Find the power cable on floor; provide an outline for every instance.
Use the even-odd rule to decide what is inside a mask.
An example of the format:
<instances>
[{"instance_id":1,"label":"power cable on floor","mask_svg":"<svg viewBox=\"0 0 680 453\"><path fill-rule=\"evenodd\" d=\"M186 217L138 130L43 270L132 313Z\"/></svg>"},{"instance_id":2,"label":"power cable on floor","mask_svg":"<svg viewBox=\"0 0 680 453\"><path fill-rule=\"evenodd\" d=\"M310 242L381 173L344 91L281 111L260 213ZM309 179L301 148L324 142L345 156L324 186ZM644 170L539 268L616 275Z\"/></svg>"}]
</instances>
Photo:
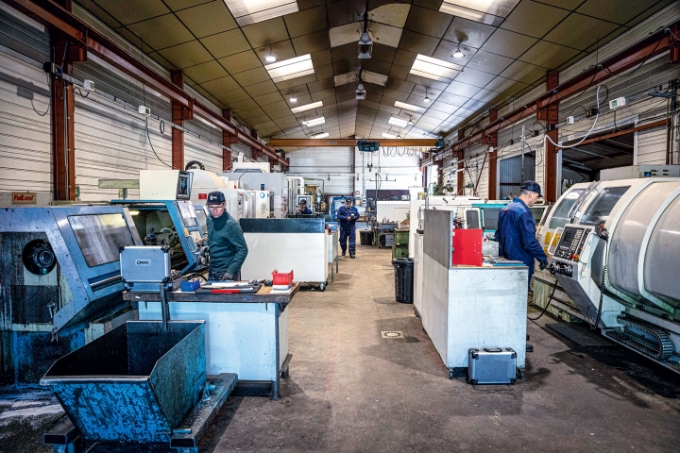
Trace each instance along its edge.
<instances>
[{"instance_id":1,"label":"power cable on floor","mask_svg":"<svg viewBox=\"0 0 680 453\"><path fill-rule=\"evenodd\" d=\"M534 318L527 316L527 319L531 321L535 321L541 318L546 312L548 307L549 307L554 295L557 285L557 280L555 280L551 294L546 304L541 313L538 317Z\"/></svg>"}]
</instances>

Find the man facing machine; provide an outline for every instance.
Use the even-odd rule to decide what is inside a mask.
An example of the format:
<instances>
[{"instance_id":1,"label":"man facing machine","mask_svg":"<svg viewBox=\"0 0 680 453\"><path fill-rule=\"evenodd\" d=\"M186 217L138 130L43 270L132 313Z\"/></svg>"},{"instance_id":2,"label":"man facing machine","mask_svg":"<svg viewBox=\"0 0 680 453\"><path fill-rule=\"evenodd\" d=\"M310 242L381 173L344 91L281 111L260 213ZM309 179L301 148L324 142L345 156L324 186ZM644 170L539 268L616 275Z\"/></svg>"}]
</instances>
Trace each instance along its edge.
<instances>
[{"instance_id":1,"label":"man facing machine","mask_svg":"<svg viewBox=\"0 0 680 453\"><path fill-rule=\"evenodd\" d=\"M208 242L210 257L210 263L209 280L239 280L241 268L248 254L248 248L241 228L237 221L226 210L226 201L223 193L218 191L209 192L206 204L211 214L207 217Z\"/></svg>"},{"instance_id":2,"label":"man facing machine","mask_svg":"<svg viewBox=\"0 0 680 453\"><path fill-rule=\"evenodd\" d=\"M500 213L495 239L499 244L500 255L508 259L521 261L527 265L529 270L529 286L534 272L534 259L539 261L541 271L548 265L547 257L536 238L535 221L529 208L533 206L538 199L542 197L540 187L535 181L527 181L522 184L519 197L515 197L512 202L502 209Z\"/></svg>"},{"instance_id":3,"label":"man facing machine","mask_svg":"<svg viewBox=\"0 0 680 453\"><path fill-rule=\"evenodd\" d=\"M356 240L355 223L359 216L357 208L352 205L352 198L346 198L344 207L343 205L338 209L337 216L340 222L340 243L342 250L342 255L345 256L347 248L347 239L349 236L349 246L350 258L355 258Z\"/></svg>"},{"instance_id":4,"label":"man facing machine","mask_svg":"<svg viewBox=\"0 0 680 453\"><path fill-rule=\"evenodd\" d=\"M312 210L307 206L307 200L304 198L302 198L299 204L299 213L302 214L312 214Z\"/></svg>"}]
</instances>

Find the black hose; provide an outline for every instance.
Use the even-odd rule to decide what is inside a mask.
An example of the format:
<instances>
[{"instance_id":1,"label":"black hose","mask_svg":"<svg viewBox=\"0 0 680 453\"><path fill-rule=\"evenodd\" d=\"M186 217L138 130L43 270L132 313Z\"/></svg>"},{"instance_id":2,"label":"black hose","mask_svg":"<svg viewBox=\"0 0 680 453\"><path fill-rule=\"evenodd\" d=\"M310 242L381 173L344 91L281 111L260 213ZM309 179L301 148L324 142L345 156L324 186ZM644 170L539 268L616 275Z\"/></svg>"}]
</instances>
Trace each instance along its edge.
<instances>
[{"instance_id":1,"label":"black hose","mask_svg":"<svg viewBox=\"0 0 680 453\"><path fill-rule=\"evenodd\" d=\"M544 315L552 300L557 286L557 279L556 279L550 296L543 310L539 316L535 318L532 318L528 316L527 317L528 320L535 321L539 319Z\"/></svg>"},{"instance_id":2,"label":"black hose","mask_svg":"<svg viewBox=\"0 0 680 453\"><path fill-rule=\"evenodd\" d=\"M193 165L198 165L198 166L201 170L205 171L205 167L204 164L197 160L192 160L185 165L185 170L189 170Z\"/></svg>"},{"instance_id":3,"label":"black hose","mask_svg":"<svg viewBox=\"0 0 680 453\"><path fill-rule=\"evenodd\" d=\"M604 266L603 271L601 283L602 283L602 287L600 288L601 292L599 303L598 312L595 322L595 324L590 328L593 330L597 330L601 317L603 305L603 301L605 284L605 276L607 268L607 266Z\"/></svg>"}]
</instances>

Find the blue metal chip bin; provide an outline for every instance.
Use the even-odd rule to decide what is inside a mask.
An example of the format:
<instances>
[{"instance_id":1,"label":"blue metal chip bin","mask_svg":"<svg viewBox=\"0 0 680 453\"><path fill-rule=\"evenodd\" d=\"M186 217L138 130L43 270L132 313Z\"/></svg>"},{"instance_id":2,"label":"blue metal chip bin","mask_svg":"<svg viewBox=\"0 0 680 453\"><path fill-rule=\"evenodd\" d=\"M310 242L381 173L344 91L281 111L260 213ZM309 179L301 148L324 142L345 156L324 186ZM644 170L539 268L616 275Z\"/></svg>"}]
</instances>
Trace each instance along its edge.
<instances>
[{"instance_id":1,"label":"blue metal chip bin","mask_svg":"<svg viewBox=\"0 0 680 453\"><path fill-rule=\"evenodd\" d=\"M169 442L176 428L200 400L206 385L205 327L204 321L169 321L167 332L160 321L130 321L94 341L56 361L39 383L50 385L71 421L86 440L101 441L140 442Z\"/></svg>"}]
</instances>

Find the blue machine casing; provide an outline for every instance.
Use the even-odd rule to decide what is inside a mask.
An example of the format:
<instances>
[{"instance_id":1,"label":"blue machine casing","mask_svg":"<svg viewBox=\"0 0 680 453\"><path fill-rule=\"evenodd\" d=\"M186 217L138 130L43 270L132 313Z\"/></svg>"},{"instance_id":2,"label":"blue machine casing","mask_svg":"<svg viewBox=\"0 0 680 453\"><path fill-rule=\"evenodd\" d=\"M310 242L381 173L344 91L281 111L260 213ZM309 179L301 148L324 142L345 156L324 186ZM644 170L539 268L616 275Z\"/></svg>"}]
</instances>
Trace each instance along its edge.
<instances>
[{"instance_id":1,"label":"blue machine casing","mask_svg":"<svg viewBox=\"0 0 680 453\"><path fill-rule=\"evenodd\" d=\"M94 341L56 361L39 383L51 386L71 421L86 440L133 442L169 442L173 429L177 427L200 399L206 383L205 321L170 321L166 332L159 321L130 321Z\"/></svg>"}]
</instances>

